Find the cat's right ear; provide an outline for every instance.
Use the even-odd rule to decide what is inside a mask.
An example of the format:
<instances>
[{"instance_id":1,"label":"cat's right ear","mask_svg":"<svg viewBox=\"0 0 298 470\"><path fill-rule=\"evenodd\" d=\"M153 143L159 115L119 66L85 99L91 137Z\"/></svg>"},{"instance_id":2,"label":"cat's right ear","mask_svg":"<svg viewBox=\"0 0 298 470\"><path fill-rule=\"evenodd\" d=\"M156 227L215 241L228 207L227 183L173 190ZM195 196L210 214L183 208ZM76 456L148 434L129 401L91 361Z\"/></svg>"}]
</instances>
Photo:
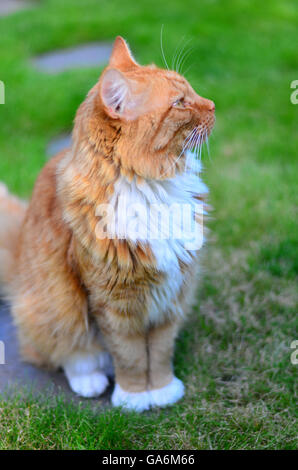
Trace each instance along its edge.
<instances>
[{"instance_id":1,"label":"cat's right ear","mask_svg":"<svg viewBox=\"0 0 298 470\"><path fill-rule=\"evenodd\" d=\"M129 120L136 118L138 106L140 106L143 97L135 91L136 84L127 78L119 71L115 69L107 69L102 76L100 84L100 93L102 102L106 113L114 119L119 119L123 118Z\"/></svg>"},{"instance_id":2,"label":"cat's right ear","mask_svg":"<svg viewBox=\"0 0 298 470\"><path fill-rule=\"evenodd\" d=\"M121 36L117 36L115 40L109 62L109 66L123 71L126 71L133 68L138 67L138 65L133 57L129 47L125 40Z\"/></svg>"}]
</instances>

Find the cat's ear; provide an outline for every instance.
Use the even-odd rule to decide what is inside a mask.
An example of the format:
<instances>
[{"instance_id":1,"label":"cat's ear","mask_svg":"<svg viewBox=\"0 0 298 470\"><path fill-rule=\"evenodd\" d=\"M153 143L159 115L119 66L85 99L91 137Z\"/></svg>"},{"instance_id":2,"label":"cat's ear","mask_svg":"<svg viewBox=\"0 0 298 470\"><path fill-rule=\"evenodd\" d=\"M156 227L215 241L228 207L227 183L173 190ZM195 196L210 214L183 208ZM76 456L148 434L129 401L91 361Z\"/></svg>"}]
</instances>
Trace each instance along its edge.
<instances>
[{"instance_id":1,"label":"cat's ear","mask_svg":"<svg viewBox=\"0 0 298 470\"><path fill-rule=\"evenodd\" d=\"M110 58L109 65L110 67L125 71L138 66L132 55L128 45L124 39L119 35L115 40L112 52Z\"/></svg>"},{"instance_id":2,"label":"cat's ear","mask_svg":"<svg viewBox=\"0 0 298 470\"><path fill-rule=\"evenodd\" d=\"M118 70L114 69L107 69L103 74L100 85L100 90L101 98L105 108L106 113L111 117L115 119L123 118L128 119L135 119L137 108L140 103L140 95L136 94L135 91L136 83L133 82Z\"/></svg>"}]
</instances>

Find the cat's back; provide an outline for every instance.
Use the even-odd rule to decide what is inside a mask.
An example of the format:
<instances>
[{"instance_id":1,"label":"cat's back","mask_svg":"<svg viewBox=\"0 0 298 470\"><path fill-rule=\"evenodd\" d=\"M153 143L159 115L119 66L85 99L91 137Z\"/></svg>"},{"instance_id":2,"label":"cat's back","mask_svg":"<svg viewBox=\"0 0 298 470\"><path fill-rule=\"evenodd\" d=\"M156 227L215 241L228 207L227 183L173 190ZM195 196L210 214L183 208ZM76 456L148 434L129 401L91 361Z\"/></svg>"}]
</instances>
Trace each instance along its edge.
<instances>
[{"instance_id":1,"label":"cat's back","mask_svg":"<svg viewBox=\"0 0 298 470\"><path fill-rule=\"evenodd\" d=\"M57 154L55 157L51 158L43 168L37 178L33 191L29 207L29 211L31 215L37 214L39 218L48 217L57 204L57 169L60 162L67 154L70 151L67 149Z\"/></svg>"},{"instance_id":2,"label":"cat's back","mask_svg":"<svg viewBox=\"0 0 298 470\"><path fill-rule=\"evenodd\" d=\"M36 181L28 208L23 227L20 246L24 257L30 257L30 253L37 247L41 250L49 249L49 256L51 250L55 250L60 246L63 250L69 241L70 232L63 220L62 208L57 193L57 168L62 159L67 154L68 150L65 150L54 157L47 163L41 171Z\"/></svg>"}]
</instances>

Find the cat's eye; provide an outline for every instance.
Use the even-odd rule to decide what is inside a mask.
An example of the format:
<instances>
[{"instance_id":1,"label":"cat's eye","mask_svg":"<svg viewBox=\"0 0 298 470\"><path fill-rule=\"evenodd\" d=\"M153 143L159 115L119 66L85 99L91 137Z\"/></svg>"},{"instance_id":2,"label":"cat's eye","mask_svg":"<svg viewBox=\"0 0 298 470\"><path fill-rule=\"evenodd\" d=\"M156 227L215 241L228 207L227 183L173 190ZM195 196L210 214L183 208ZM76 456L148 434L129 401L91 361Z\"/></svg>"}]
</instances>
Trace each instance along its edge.
<instances>
[{"instance_id":1,"label":"cat's eye","mask_svg":"<svg viewBox=\"0 0 298 470\"><path fill-rule=\"evenodd\" d=\"M185 106L184 98L179 98L181 99L177 99L172 105L173 107L180 108L184 108Z\"/></svg>"}]
</instances>

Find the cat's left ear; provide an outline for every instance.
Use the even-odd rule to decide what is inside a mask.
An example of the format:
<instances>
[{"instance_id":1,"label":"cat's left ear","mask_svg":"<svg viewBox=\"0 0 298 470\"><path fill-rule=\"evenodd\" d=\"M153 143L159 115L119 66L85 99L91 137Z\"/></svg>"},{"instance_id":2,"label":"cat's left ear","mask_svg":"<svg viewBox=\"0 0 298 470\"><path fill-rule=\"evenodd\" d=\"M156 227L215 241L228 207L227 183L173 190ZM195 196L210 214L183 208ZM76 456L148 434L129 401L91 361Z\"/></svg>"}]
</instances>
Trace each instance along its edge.
<instances>
[{"instance_id":1,"label":"cat's left ear","mask_svg":"<svg viewBox=\"0 0 298 470\"><path fill-rule=\"evenodd\" d=\"M128 45L124 39L119 35L115 40L112 52L110 57L109 64L110 67L125 71L138 66L138 65L133 57Z\"/></svg>"}]
</instances>

